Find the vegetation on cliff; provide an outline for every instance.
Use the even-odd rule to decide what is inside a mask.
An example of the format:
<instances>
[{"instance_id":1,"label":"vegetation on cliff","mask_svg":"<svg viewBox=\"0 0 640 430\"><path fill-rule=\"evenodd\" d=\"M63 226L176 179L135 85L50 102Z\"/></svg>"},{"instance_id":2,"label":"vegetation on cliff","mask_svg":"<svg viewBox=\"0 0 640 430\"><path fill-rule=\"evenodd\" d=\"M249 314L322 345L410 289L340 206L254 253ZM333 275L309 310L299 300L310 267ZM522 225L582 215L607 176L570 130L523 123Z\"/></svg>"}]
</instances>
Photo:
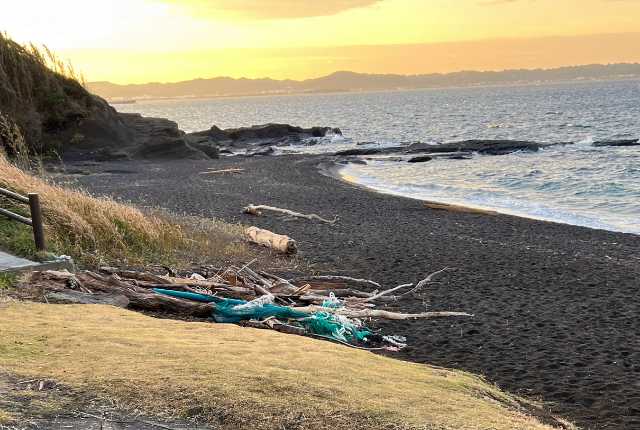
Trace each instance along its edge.
<instances>
[{"instance_id":1,"label":"vegetation on cliff","mask_svg":"<svg viewBox=\"0 0 640 430\"><path fill-rule=\"evenodd\" d=\"M39 153L56 150L61 142L53 137L61 131L70 127L83 118L87 118L96 107L102 107L99 99L88 92L83 86L73 68L60 60L47 48L39 48L34 45L23 46L14 41L5 34L0 33L0 113L4 113L5 118L13 120L21 130L27 145L33 151Z\"/></svg>"}]
</instances>

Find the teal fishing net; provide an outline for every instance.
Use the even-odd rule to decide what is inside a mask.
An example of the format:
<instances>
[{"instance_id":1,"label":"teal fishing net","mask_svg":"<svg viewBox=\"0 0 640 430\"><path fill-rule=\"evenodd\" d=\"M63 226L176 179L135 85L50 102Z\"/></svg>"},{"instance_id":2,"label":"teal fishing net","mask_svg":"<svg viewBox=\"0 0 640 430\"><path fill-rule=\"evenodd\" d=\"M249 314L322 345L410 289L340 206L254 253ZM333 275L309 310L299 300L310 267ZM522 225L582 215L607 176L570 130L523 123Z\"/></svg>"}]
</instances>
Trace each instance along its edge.
<instances>
[{"instance_id":1,"label":"teal fishing net","mask_svg":"<svg viewBox=\"0 0 640 430\"><path fill-rule=\"evenodd\" d=\"M318 312L298 322L309 332L314 334L339 340L345 342L363 342L372 333L367 329L359 326L353 323L346 318L323 312Z\"/></svg>"},{"instance_id":2,"label":"teal fishing net","mask_svg":"<svg viewBox=\"0 0 640 430\"><path fill-rule=\"evenodd\" d=\"M214 302L216 306L212 315L215 321L221 323L237 323L241 321L254 320L260 321L273 317L304 327L309 333L346 342L355 343L363 342L372 332L365 327L362 327L345 317L326 312L318 312L311 314L297 311L289 307L276 305L271 303L273 296L264 296L250 302L243 300L221 298L203 294L179 291L159 289L153 289L157 293L174 297L202 302ZM322 305L328 308L337 308L342 305L332 297Z\"/></svg>"}]
</instances>

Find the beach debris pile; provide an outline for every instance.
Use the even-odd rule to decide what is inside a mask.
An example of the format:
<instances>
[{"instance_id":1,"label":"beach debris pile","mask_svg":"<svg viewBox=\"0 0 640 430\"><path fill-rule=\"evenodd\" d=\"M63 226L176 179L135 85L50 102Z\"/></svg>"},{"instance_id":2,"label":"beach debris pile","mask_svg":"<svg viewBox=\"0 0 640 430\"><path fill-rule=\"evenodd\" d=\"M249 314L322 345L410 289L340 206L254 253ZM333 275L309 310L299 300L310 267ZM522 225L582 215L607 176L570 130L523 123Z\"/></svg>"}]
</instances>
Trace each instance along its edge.
<instances>
[{"instance_id":1,"label":"beach debris pile","mask_svg":"<svg viewBox=\"0 0 640 430\"><path fill-rule=\"evenodd\" d=\"M327 339L357 348L398 350L407 345L404 337L387 335L369 327L377 319L405 320L473 316L464 312L439 312L405 313L377 308L382 304L394 304L395 309L403 297L428 287L445 269L432 273L417 283L404 284L388 289L373 281L342 276L309 276L287 279L259 270L253 270L247 266L222 268L208 267L180 277L170 269L166 275L103 266L98 272L41 271L32 273L23 285L47 302L105 304L168 315L177 319L205 318L216 323L232 323L255 328L268 329L286 333Z\"/></svg>"}]
</instances>

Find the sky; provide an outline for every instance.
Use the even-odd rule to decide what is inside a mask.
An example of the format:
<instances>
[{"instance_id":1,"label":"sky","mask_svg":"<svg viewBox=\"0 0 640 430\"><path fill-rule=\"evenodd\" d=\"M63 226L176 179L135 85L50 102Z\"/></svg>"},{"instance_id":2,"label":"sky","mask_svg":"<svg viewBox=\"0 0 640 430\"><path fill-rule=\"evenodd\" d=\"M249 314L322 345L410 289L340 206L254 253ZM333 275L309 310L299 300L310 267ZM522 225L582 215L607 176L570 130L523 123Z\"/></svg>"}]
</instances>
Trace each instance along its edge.
<instances>
[{"instance_id":1,"label":"sky","mask_svg":"<svg viewBox=\"0 0 640 430\"><path fill-rule=\"evenodd\" d=\"M56 0L3 1L0 28L18 41L45 44L80 70L88 81L109 81L119 83L167 82L221 76L257 78L261 77L301 79L317 77L341 70L371 73L413 74L467 70L499 70L515 68L542 68L595 63L640 62L640 0Z\"/></svg>"}]
</instances>

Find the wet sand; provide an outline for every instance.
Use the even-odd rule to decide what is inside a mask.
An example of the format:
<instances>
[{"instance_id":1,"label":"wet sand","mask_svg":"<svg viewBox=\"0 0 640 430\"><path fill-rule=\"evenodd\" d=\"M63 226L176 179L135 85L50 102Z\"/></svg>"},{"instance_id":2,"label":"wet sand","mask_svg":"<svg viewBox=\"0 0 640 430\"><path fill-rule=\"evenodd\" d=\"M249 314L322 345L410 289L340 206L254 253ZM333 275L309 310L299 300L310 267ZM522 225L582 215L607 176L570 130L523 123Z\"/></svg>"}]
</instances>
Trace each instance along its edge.
<instances>
[{"instance_id":1,"label":"wet sand","mask_svg":"<svg viewBox=\"0 0 640 430\"><path fill-rule=\"evenodd\" d=\"M77 175L77 183L96 194L110 195L144 206L160 206L176 212L246 223L289 235L297 240L300 255L318 270L374 279L388 286L417 281L426 274L444 267L456 268L422 294L406 298L401 307L412 311L435 310L460 310L475 314L474 319L386 322L383 327L387 333L406 335L411 346L393 356L401 359L467 370L484 375L502 388L529 398L544 400L551 411L589 429L629 429L640 427L640 236L603 231L501 215L428 208L420 201L376 193L317 172L319 163L329 161L328 157L286 156L261 158L228 158L204 162L181 161L160 163L118 162L78 168L107 174ZM340 216L335 226L269 215L257 218L241 214L241 208L251 203L272 205L330 218ZM245 169L241 174L199 175L208 167L219 169L237 167Z\"/></svg>"}]
</instances>

